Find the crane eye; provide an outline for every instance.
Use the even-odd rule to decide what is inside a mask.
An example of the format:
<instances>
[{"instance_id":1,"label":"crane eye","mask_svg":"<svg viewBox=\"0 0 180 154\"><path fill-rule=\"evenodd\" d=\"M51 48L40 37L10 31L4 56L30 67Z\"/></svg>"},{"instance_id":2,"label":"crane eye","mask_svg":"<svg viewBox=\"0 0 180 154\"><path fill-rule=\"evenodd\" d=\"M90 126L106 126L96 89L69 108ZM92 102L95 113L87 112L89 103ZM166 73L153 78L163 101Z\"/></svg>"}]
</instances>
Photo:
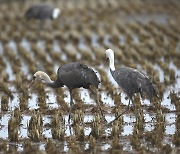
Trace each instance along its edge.
<instances>
[{"instance_id":1,"label":"crane eye","mask_svg":"<svg viewBox=\"0 0 180 154\"><path fill-rule=\"evenodd\" d=\"M36 76L33 76L33 80L37 79L36 78Z\"/></svg>"}]
</instances>

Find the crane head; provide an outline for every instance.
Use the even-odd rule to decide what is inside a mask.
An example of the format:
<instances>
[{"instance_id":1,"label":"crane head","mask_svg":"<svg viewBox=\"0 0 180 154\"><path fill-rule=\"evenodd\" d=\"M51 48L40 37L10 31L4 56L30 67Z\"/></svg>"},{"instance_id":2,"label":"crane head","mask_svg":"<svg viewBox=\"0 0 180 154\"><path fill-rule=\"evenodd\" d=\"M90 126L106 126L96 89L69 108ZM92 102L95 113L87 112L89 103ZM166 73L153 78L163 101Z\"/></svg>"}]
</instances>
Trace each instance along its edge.
<instances>
[{"instance_id":1,"label":"crane head","mask_svg":"<svg viewBox=\"0 0 180 154\"><path fill-rule=\"evenodd\" d=\"M114 51L111 49L107 49L105 52L106 59L105 62L106 64L107 60L114 59Z\"/></svg>"},{"instance_id":2,"label":"crane head","mask_svg":"<svg viewBox=\"0 0 180 154\"><path fill-rule=\"evenodd\" d=\"M33 80L36 81L41 81L43 78L43 73L45 72L37 71L33 76Z\"/></svg>"},{"instance_id":3,"label":"crane head","mask_svg":"<svg viewBox=\"0 0 180 154\"><path fill-rule=\"evenodd\" d=\"M114 51L111 49L107 49L105 53L107 59L108 58L109 59L113 54L114 56Z\"/></svg>"},{"instance_id":4,"label":"crane head","mask_svg":"<svg viewBox=\"0 0 180 154\"><path fill-rule=\"evenodd\" d=\"M61 12L62 11L58 8L56 8L53 10L52 17L53 19L57 19L59 15Z\"/></svg>"},{"instance_id":5,"label":"crane head","mask_svg":"<svg viewBox=\"0 0 180 154\"><path fill-rule=\"evenodd\" d=\"M47 76L44 74L47 74L41 71L37 71L33 76L33 78L29 86L29 88L33 85L35 81L40 81L44 80L44 76Z\"/></svg>"}]
</instances>

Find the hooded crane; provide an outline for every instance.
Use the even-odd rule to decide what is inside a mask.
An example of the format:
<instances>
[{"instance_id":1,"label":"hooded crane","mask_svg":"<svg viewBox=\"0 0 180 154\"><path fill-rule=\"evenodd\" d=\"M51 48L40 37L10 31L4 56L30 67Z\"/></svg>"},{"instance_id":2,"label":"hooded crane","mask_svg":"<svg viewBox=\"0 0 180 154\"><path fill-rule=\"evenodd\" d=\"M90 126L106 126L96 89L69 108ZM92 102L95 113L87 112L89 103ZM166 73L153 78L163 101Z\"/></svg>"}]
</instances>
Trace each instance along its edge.
<instances>
[{"instance_id":1,"label":"hooded crane","mask_svg":"<svg viewBox=\"0 0 180 154\"><path fill-rule=\"evenodd\" d=\"M70 122L71 114L72 107L74 103L73 102L72 91L73 89L82 87L86 89L90 89L93 93L97 95L94 91L93 87L98 88L98 86L100 82L96 74L93 70L94 69L89 68L87 65L79 63L80 62L73 62L75 63L70 63L60 66L57 72L57 79L54 81L52 81L48 75L45 72L39 71L36 72L33 77L33 81L43 81L49 86L53 88L59 88L65 86L63 85L67 86L68 89L70 93L70 104L69 117L68 122ZM98 100L97 98L97 103L102 115L103 115L102 111L99 104ZM33 82L32 82L30 86L31 86Z\"/></svg>"},{"instance_id":2,"label":"hooded crane","mask_svg":"<svg viewBox=\"0 0 180 154\"><path fill-rule=\"evenodd\" d=\"M122 90L126 93L129 98L129 102L127 110L129 108L130 102L131 101L133 105L135 113L137 114L135 103L133 101L133 97L134 93L140 93L142 97L143 92L144 93L145 93L147 97L150 101L150 103L153 97L153 96L157 96L157 92L155 88L149 78L143 73L133 68L127 67L120 67L119 69L115 69L114 62L114 51L111 49L107 49L105 53L106 56L109 60L109 65L111 74L114 79L118 84ZM114 121L118 119L122 114L117 117L116 117Z\"/></svg>"},{"instance_id":3,"label":"hooded crane","mask_svg":"<svg viewBox=\"0 0 180 154\"><path fill-rule=\"evenodd\" d=\"M43 25L43 21L47 19L54 19L58 18L59 15L61 11L59 8L53 8L53 7L46 4L39 4L31 6L27 11L26 10L25 17L28 19L37 19L41 21L41 26L40 24L41 28Z\"/></svg>"}]
</instances>

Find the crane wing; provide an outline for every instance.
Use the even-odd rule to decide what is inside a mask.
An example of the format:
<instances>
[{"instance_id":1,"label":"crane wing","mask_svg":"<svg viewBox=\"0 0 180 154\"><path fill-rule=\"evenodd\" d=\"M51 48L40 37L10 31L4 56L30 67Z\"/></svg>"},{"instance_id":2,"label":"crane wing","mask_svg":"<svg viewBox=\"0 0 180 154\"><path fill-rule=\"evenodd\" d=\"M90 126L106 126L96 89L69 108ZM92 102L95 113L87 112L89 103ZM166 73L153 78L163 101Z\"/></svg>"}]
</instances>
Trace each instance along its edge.
<instances>
[{"instance_id":1,"label":"crane wing","mask_svg":"<svg viewBox=\"0 0 180 154\"><path fill-rule=\"evenodd\" d=\"M121 88L127 93L129 97L132 97L134 93L139 93L137 92L144 93L145 93L150 100L151 100L154 95L156 95L156 90L153 85L149 78L143 73L138 71L138 70L132 68L126 67L122 67L119 69L115 70L112 74L114 78Z\"/></svg>"},{"instance_id":2,"label":"crane wing","mask_svg":"<svg viewBox=\"0 0 180 154\"><path fill-rule=\"evenodd\" d=\"M72 88L78 88L80 87L89 88L89 84L90 86L91 84L97 86L99 83L99 81L95 73L92 69L88 68L87 65L82 64L78 62L74 62L76 63L72 63L66 64L60 67L58 71L58 75L61 80L67 87Z\"/></svg>"}]
</instances>

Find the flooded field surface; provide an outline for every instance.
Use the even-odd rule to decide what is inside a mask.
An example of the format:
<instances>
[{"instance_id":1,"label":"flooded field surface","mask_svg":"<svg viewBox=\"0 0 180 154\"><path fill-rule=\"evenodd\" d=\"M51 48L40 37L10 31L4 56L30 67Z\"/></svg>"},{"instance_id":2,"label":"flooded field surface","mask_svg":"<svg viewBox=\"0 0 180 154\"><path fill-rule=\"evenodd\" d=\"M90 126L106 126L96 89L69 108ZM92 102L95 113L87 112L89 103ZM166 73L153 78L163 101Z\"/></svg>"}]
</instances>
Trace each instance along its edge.
<instances>
[{"instance_id":1,"label":"flooded field surface","mask_svg":"<svg viewBox=\"0 0 180 154\"><path fill-rule=\"evenodd\" d=\"M180 41L180 2L175 0L158 1L122 0L75 0L47 1L47 3L61 9L60 17L54 20L47 20L43 22L36 20L27 20L24 16L27 9L38 1L20 1L0 1L0 113L0 153L24 153L28 152L35 153L134 153L180 153ZM45 71L54 81L56 78L56 73L58 68L63 64L78 61L93 68L101 82L98 92L101 107L105 116L107 123L103 121L97 106L95 97L90 91L82 88L76 89L72 92L75 104L72 109L72 115L71 122L68 124L68 116L70 104L70 96L67 87L63 87L58 89L53 89L42 83L35 83L29 88L33 75L36 71ZM108 124L127 108L129 100L127 96L122 92L117 84L112 77L107 63L105 63L105 51L109 48L113 49L115 53L115 64L116 68L123 66L133 67L147 74L159 92L159 98L153 99L152 103L145 98L141 98L139 94L135 95L134 98L138 112L136 117L131 103L130 109L125 113L115 122Z\"/></svg>"}]
</instances>

